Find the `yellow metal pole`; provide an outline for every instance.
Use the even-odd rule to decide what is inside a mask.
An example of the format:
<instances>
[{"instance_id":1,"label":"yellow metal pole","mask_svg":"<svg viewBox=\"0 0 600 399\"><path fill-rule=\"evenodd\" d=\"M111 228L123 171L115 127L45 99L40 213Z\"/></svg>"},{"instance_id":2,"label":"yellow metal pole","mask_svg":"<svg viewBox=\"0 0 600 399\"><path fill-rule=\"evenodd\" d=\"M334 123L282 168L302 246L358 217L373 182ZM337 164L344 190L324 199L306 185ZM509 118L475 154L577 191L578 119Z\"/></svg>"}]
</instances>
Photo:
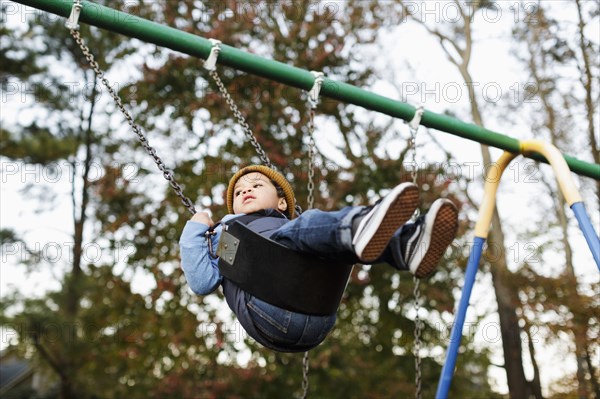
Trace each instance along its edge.
<instances>
[{"instance_id":1,"label":"yellow metal pole","mask_svg":"<svg viewBox=\"0 0 600 399\"><path fill-rule=\"evenodd\" d=\"M497 189L504 171L508 165L517 155L507 151L506 150L496 162L487 166L486 174L485 178L484 195L479 211L478 219L475 228L475 236L480 238L487 239L492 218L495 206L495 201Z\"/></svg>"},{"instance_id":2,"label":"yellow metal pole","mask_svg":"<svg viewBox=\"0 0 600 399\"><path fill-rule=\"evenodd\" d=\"M544 142L540 140L524 140L520 142L521 152L525 154L527 153L536 152L544 156L552 167L559 185L559 187L570 207L577 202L582 202L582 199L573 179L570 170L561 153L556 147L549 143Z\"/></svg>"}]
</instances>

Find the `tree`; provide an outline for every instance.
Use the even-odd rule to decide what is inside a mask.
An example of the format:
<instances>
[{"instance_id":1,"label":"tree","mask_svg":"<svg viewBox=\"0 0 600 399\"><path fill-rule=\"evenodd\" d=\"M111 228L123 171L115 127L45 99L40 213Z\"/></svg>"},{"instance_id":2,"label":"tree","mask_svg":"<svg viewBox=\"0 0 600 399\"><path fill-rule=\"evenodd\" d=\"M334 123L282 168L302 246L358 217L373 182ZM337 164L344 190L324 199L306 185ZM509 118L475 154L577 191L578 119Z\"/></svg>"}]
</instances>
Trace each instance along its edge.
<instances>
[{"instance_id":1,"label":"tree","mask_svg":"<svg viewBox=\"0 0 600 399\"><path fill-rule=\"evenodd\" d=\"M586 121L588 133L594 134L593 118L589 118L589 108L598 107L591 102L591 73L587 52L589 46L582 46L587 40L583 34L583 24L580 4L576 3L580 22L578 26L579 35L577 44L572 44L568 34L561 34L561 22L551 17L551 12L540 2L535 9L534 20L522 22L514 27L514 34L525 47L520 53L535 88L532 98L539 101L527 103L533 109L531 121L535 131L549 138L549 142L560 148L571 148L574 144L570 134L574 126L578 124L576 114L581 113L588 115ZM529 264L522 270L523 278L518 285L528 299L524 305L528 309L522 314L532 314L540 318L539 309L543 309L544 314L553 313L559 308L567 306L569 310L568 317L547 324L552 325L551 332L556 337L560 331L566 331L574 337L575 355L577 366L578 397L590 397L592 391L600 398L595 376L595 369L588 359L591 347L595 345L593 328L596 310L593 299L587 292L596 292L595 288L578 282L573 259L573 250L569 240L569 228L564 197L554 184L547 182L548 191L557 193L555 203L550 211L556 212L556 222L549 221L548 231L552 228L552 223L557 223L560 230L559 240L565 253L564 270L554 278L543 277ZM560 79L560 69L582 70L581 82L584 94L583 99L566 91L557 83ZM574 56L578 45L583 55L583 65L576 65ZM590 137L591 151L594 157L595 140ZM523 288L532 285L537 288Z\"/></svg>"},{"instance_id":2,"label":"tree","mask_svg":"<svg viewBox=\"0 0 600 399\"><path fill-rule=\"evenodd\" d=\"M386 7L376 6L374 2L346 2L341 9L313 9L314 5L305 4L298 13L299 4L285 5L265 16L259 5L241 16L235 14L236 2L226 2L222 10L212 13L213 25L205 26L200 15L194 16L193 7L175 7L190 13L173 15L167 22L187 30L204 32L205 37L228 37L238 48L252 50L280 61L324 72L329 76L367 88L373 80L370 64L362 60L361 64L351 61L360 56L360 47L374 43L375 34L370 28L394 19ZM353 283L364 273L373 277L355 287L352 283L340 313L337 333L312 355L314 388L321 395L331 397L354 395L401 393L406 396L412 389L412 362L405 356L390 357L390 349L410 344L411 319L402 315L410 312L410 305L402 306L395 290L395 274L374 268L354 274ZM146 80L139 95L149 102L144 111L170 109L171 122L166 128L171 135L179 130L179 124L198 133L188 144L192 158L181 163L179 171L197 169L201 174L193 181L183 180L189 192L196 193L217 216L223 215L223 183L239 163L258 162L252 147L242 140L231 114L211 83L196 78L199 61L183 56L172 54L166 63L145 71ZM316 122L328 122L328 133L317 130L317 137L335 137L341 153L335 159L319 148L318 163L322 165L319 188L318 207L329 209L352 203L366 203L370 192L378 192L409 177L404 167L404 149L400 147L399 154L381 155L380 149L392 140L384 133L397 127L378 123L369 115L364 122L357 121L355 108L324 99L318 111L321 116ZM219 72L236 102L274 163L292 176L300 203L306 203L306 131L307 117L299 91L220 67ZM447 306L453 281L441 280L425 293L428 307ZM434 168L432 175L422 181L434 188L423 197L425 209L446 186L433 183L442 175ZM270 364L293 364L291 357L268 353L253 347ZM275 380L299 378L299 366L290 377L283 368L269 368ZM436 337L434 321L430 321L431 348L435 348L444 342ZM437 380L440 364L431 364L428 379ZM359 382L351 377L363 375L367 369L372 377ZM457 385L457 391L469 392L471 384ZM175 69L188 80L184 83L171 73ZM400 286L401 292L410 292L410 283ZM392 299L398 309L385 309ZM401 379L388 371L401 369ZM373 378L381 378L382 385L371 383ZM196 91L178 89L194 85ZM426 384L432 395L435 384ZM373 309L366 311L363 307L372 303ZM149 120L148 130L157 128ZM320 372L320 361L327 369ZM398 345L398 333L404 338ZM217 148L217 134L222 146ZM481 364L485 355L476 359ZM342 377L349 384L340 384ZM201 109L210 110L206 115Z\"/></svg>"},{"instance_id":3,"label":"tree","mask_svg":"<svg viewBox=\"0 0 600 399\"><path fill-rule=\"evenodd\" d=\"M591 2L585 5L590 9L586 9L580 0L576 0L578 20L578 27L577 31L578 41L578 49L579 53L578 62L579 71L581 76L580 81L581 85L584 90L584 101L590 152L595 163L600 165L600 144L597 139L594 116L598 106L597 100L593 101L597 96L598 86L593 84L597 81L598 73L598 69L596 64L595 67L591 60L598 57L598 53L597 46L586 36L585 31L588 25L597 20L600 14L600 9L597 3ZM596 181L596 195L600 200L600 182Z\"/></svg>"},{"instance_id":4,"label":"tree","mask_svg":"<svg viewBox=\"0 0 600 399\"><path fill-rule=\"evenodd\" d=\"M56 377L61 398L86 398L96 394L106 397L144 397L152 383L146 370L159 375L174 366L164 362L165 348L173 341L182 341L181 348L191 342L197 347L195 317L182 306L169 307L168 292L157 277L158 295L145 298L132 292L127 274L119 271L125 256L116 254L131 247L127 238L114 239L101 231L117 224L131 222L129 212L140 210L150 202L139 188L132 185L132 177L123 164L115 163L122 151L119 146L123 143L110 125L110 109L94 75L74 41L69 39L62 20L38 16L28 22L28 29L12 24L14 28L4 27L8 40L3 41L3 85L11 89L17 88L20 97L32 92L36 96L24 104L34 121L19 119L12 124L3 124L2 156L22 165L36 165L47 171L58 168L69 185L66 197L72 205L72 222L68 237L48 237L48 242L62 250L63 256L52 262L28 249L27 263L33 268L62 269L54 274L61 286L59 290L28 297L16 293L3 298L2 324L15 330L21 352L43 367L51 370ZM82 27L82 33L104 69L133 53L135 44L123 42L116 35ZM53 179L45 184L29 183L24 189L54 205L66 201ZM100 228L104 200L112 201L113 207L122 210L109 216L105 225ZM90 248L98 248L105 255L98 258L85 252ZM185 361L204 361L201 356L191 357ZM172 314L178 319L165 328ZM166 306L170 314L158 310L158 306ZM65 63L69 68L56 68L58 62ZM76 77L75 83L65 71L73 72ZM18 17L24 17L24 10L19 8ZM175 365L185 368L180 360Z\"/></svg>"},{"instance_id":5,"label":"tree","mask_svg":"<svg viewBox=\"0 0 600 399\"><path fill-rule=\"evenodd\" d=\"M405 2L401 2L405 13L422 26L434 37L438 39L441 48L450 63L457 68L467 87L471 118L476 125L485 126L475 90L475 82L470 70L474 40L472 26L475 13L493 6L493 2L485 1L478 1L467 4L455 0L454 4L460 15L459 21L431 26ZM510 289L511 274L507 267L506 255L503 253L493 257L490 269L498 307L506 374L511 398L523 398L528 397L531 391L530 384L526 379L522 363L521 329L516 307L518 299L515 291ZM495 207L488 239L488 246L498 248L504 248L505 241L502 222ZM488 147L482 144L481 151L484 167L493 161Z\"/></svg>"},{"instance_id":6,"label":"tree","mask_svg":"<svg viewBox=\"0 0 600 399\"><path fill-rule=\"evenodd\" d=\"M200 298L190 295L178 265L177 239L188 216L178 199L154 172L152 161L141 151L132 151L132 135L92 73L59 21L47 21L43 28L32 21L31 34L16 29L10 44L18 49L41 40L46 52L31 48L32 66L66 62L90 88L89 96L72 105L63 91L35 106L59 116L36 121L46 134L17 123L5 132L9 146L1 148L3 156L17 161L44 165L57 160L68 159L76 176L70 189L73 206L73 255L58 280L64 288L29 299L15 295L3 302L3 323L18 326L19 348L56 373L63 398L108 397L276 397L299 390L301 372L300 357L267 351L245 336L216 295ZM186 194L218 216L223 216L223 190L230 174L243 164L257 161L215 88L199 69L201 61L94 29L82 28L82 34L114 86L132 107L132 111L167 164L173 166ZM376 2L350 1L341 6L305 3L241 5L235 2L138 2L126 11L208 37L225 38L226 43L308 69L324 71L328 76L367 88L374 80L373 68L361 54L363 47L374 45L378 26L394 18ZM413 390L414 373L411 352L414 321L408 296L412 285L383 265L356 269L339 314L339 325L326 343L312 352L312 390L326 397L409 395ZM384 134L392 126L380 123L375 116L364 116L354 107L324 99L319 108L317 138L332 140L333 153L318 142L318 206L325 209L366 202L410 176L403 166L407 140ZM271 160L293 180L300 203L306 203L307 114L302 92L220 67L219 72ZM448 264L422 293L430 313L424 331L423 376L427 395L433 393L441 365L433 352L446 342L439 325L450 310L452 288L461 275ZM455 392L462 396L493 395L486 379L474 378L489 366L488 355L467 341L464 368L457 372ZM452 197L450 181L439 183L441 172L434 169L418 178L432 188L423 194L424 209L443 191ZM90 240L109 252L125 251L126 256L91 261L84 250ZM27 83L44 79L56 69L9 76ZM67 332L58 340L48 340L48 326L63 325ZM143 295L132 281L135 275L143 276L146 286ZM92 166L99 166L103 172L97 180L91 177ZM65 150L50 157L47 143ZM6 58L16 64L17 54L6 51ZM125 64L134 76L120 77ZM382 152L380 148L393 145L398 151ZM464 256L456 256L455 263L465 265ZM43 138L45 150L35 153ZM463 197L453 196L460 206Z\"/></svg>"}]
</instances>

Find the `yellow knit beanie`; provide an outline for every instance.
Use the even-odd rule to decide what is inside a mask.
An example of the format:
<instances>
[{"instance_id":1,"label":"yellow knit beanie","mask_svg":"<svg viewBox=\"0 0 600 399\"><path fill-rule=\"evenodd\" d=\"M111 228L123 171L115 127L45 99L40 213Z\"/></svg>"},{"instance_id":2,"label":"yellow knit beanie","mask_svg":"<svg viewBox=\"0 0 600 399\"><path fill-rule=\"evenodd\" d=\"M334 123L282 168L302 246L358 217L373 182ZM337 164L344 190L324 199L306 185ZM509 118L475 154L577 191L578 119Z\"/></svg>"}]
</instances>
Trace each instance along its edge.
<instances>
[{"instance_id":1,"label":"yellow knit beanie","mask_svg":"<svg viewBox=\"0 0 600 399\"><path fill-rule=\"evenodd\" d=\"M266 176L275 182L284 190L284 197L287 203L287 209L285 212L289 219L292 219L296 217L295 210L295 203L296 205L295 196L292 187L283 175L275 170L263 165L250 165L236 172L230 180L227 191L227 207L230 214L234 214L233 207L234 187L239 178L249 173L258 172Z\"/></svg>"}]
</instances>

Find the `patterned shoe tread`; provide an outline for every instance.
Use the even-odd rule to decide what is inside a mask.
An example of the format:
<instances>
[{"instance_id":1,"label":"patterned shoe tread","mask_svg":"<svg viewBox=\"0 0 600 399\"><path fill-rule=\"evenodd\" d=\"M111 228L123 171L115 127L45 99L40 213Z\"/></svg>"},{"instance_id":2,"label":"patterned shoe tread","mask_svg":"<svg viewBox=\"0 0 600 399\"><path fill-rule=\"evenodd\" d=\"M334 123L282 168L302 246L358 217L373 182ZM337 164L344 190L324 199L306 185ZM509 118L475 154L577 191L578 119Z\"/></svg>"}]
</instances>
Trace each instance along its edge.
<instances>
[{"instance_id":1,"label":"patterned shoe tread","mask_svg":"<svg viewBox=\"0 0 600 399\"><path fill-rule=\"evenodd\" d=\"M413 214L419 203L419 189L415 186L411 186L403 190L389 207L382 223L365 248L362 253L362 260L365 262L371 262L376 260L385 249L396 230L406 222Z\"/></svg>"},{"instance_id":2,"label":"patterned shoe tread","mask_svg":"<svg viewBox=\"0 0 600 399\"><path fill-rule=\"evenodd\" d=\"M458 211L453 205L448 203L441 206L435 218L430 245L421 263L415 272L416 278L423 278L428 276L435 270L439 263L447 248L454 240L458 227Z\"/></svg>"}]
</instances>

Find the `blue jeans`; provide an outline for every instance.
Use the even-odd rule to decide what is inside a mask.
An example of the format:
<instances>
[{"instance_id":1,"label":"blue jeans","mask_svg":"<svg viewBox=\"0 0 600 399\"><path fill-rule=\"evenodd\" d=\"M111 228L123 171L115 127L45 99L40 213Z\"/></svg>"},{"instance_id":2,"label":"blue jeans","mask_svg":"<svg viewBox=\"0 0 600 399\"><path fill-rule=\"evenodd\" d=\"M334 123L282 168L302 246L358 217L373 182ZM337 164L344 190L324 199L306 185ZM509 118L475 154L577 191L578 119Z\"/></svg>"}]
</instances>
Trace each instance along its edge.
<instances>
[{"instance_id":1,"label":"blue jeans","mask_svg":"<svg viewBox=\"0 0 600 399\"><path fill-rule=\"evenodd\" d=\"M352 244L352 220L364 207L347 207L338 211L328 212L317 210L308 210L300 216L277 229L270 238L292 249L351 264L360 262L354 252ZM316 346L323 341L336 322L336 314L325 316L314 316L297 313L279 308L246 293L246 305L251 315L254 324L266 340L273 344L271 347L278 350L294 352L306 351ZM385 262L397 268L402 269L395 260L394 248L399 248L399 243L402 227L396 231L385 251L375 263Z\"/></svg>"},{"instance_id":2,"label":"blue jeans","mask_svg":"<svg viewBox=\"0 0 600 399\"><path fill-rule=\"evenodd\" d=\"M307 351L315 347L321 343L334 326L336 321L336 314L325 316L321 316L307 315L286 310L272 305L246 293L246 306L252 319L254 326L268 342L262 342L267 346L280 351L289 352L302 352Z\"/></svg>"},{"instance_id":3,"label":"blue jeans","mask_svg":"<svg viewBox=\"0 0 600 399\"><path fill-rule=\"evenodd\" d=\"M289 248L303 252L326 258L351 264L361 263L354 251L352 243L352 220L364 207L360 206L354 207L349 206L337 211L328 212L315 209L306 211L298 217L276 230L271 239ZM394 233L387 247L379 258L371 263L386 263L400 270L406 270L401 261L400 242L404 225Z\"/></svg>"}]
</instances>

